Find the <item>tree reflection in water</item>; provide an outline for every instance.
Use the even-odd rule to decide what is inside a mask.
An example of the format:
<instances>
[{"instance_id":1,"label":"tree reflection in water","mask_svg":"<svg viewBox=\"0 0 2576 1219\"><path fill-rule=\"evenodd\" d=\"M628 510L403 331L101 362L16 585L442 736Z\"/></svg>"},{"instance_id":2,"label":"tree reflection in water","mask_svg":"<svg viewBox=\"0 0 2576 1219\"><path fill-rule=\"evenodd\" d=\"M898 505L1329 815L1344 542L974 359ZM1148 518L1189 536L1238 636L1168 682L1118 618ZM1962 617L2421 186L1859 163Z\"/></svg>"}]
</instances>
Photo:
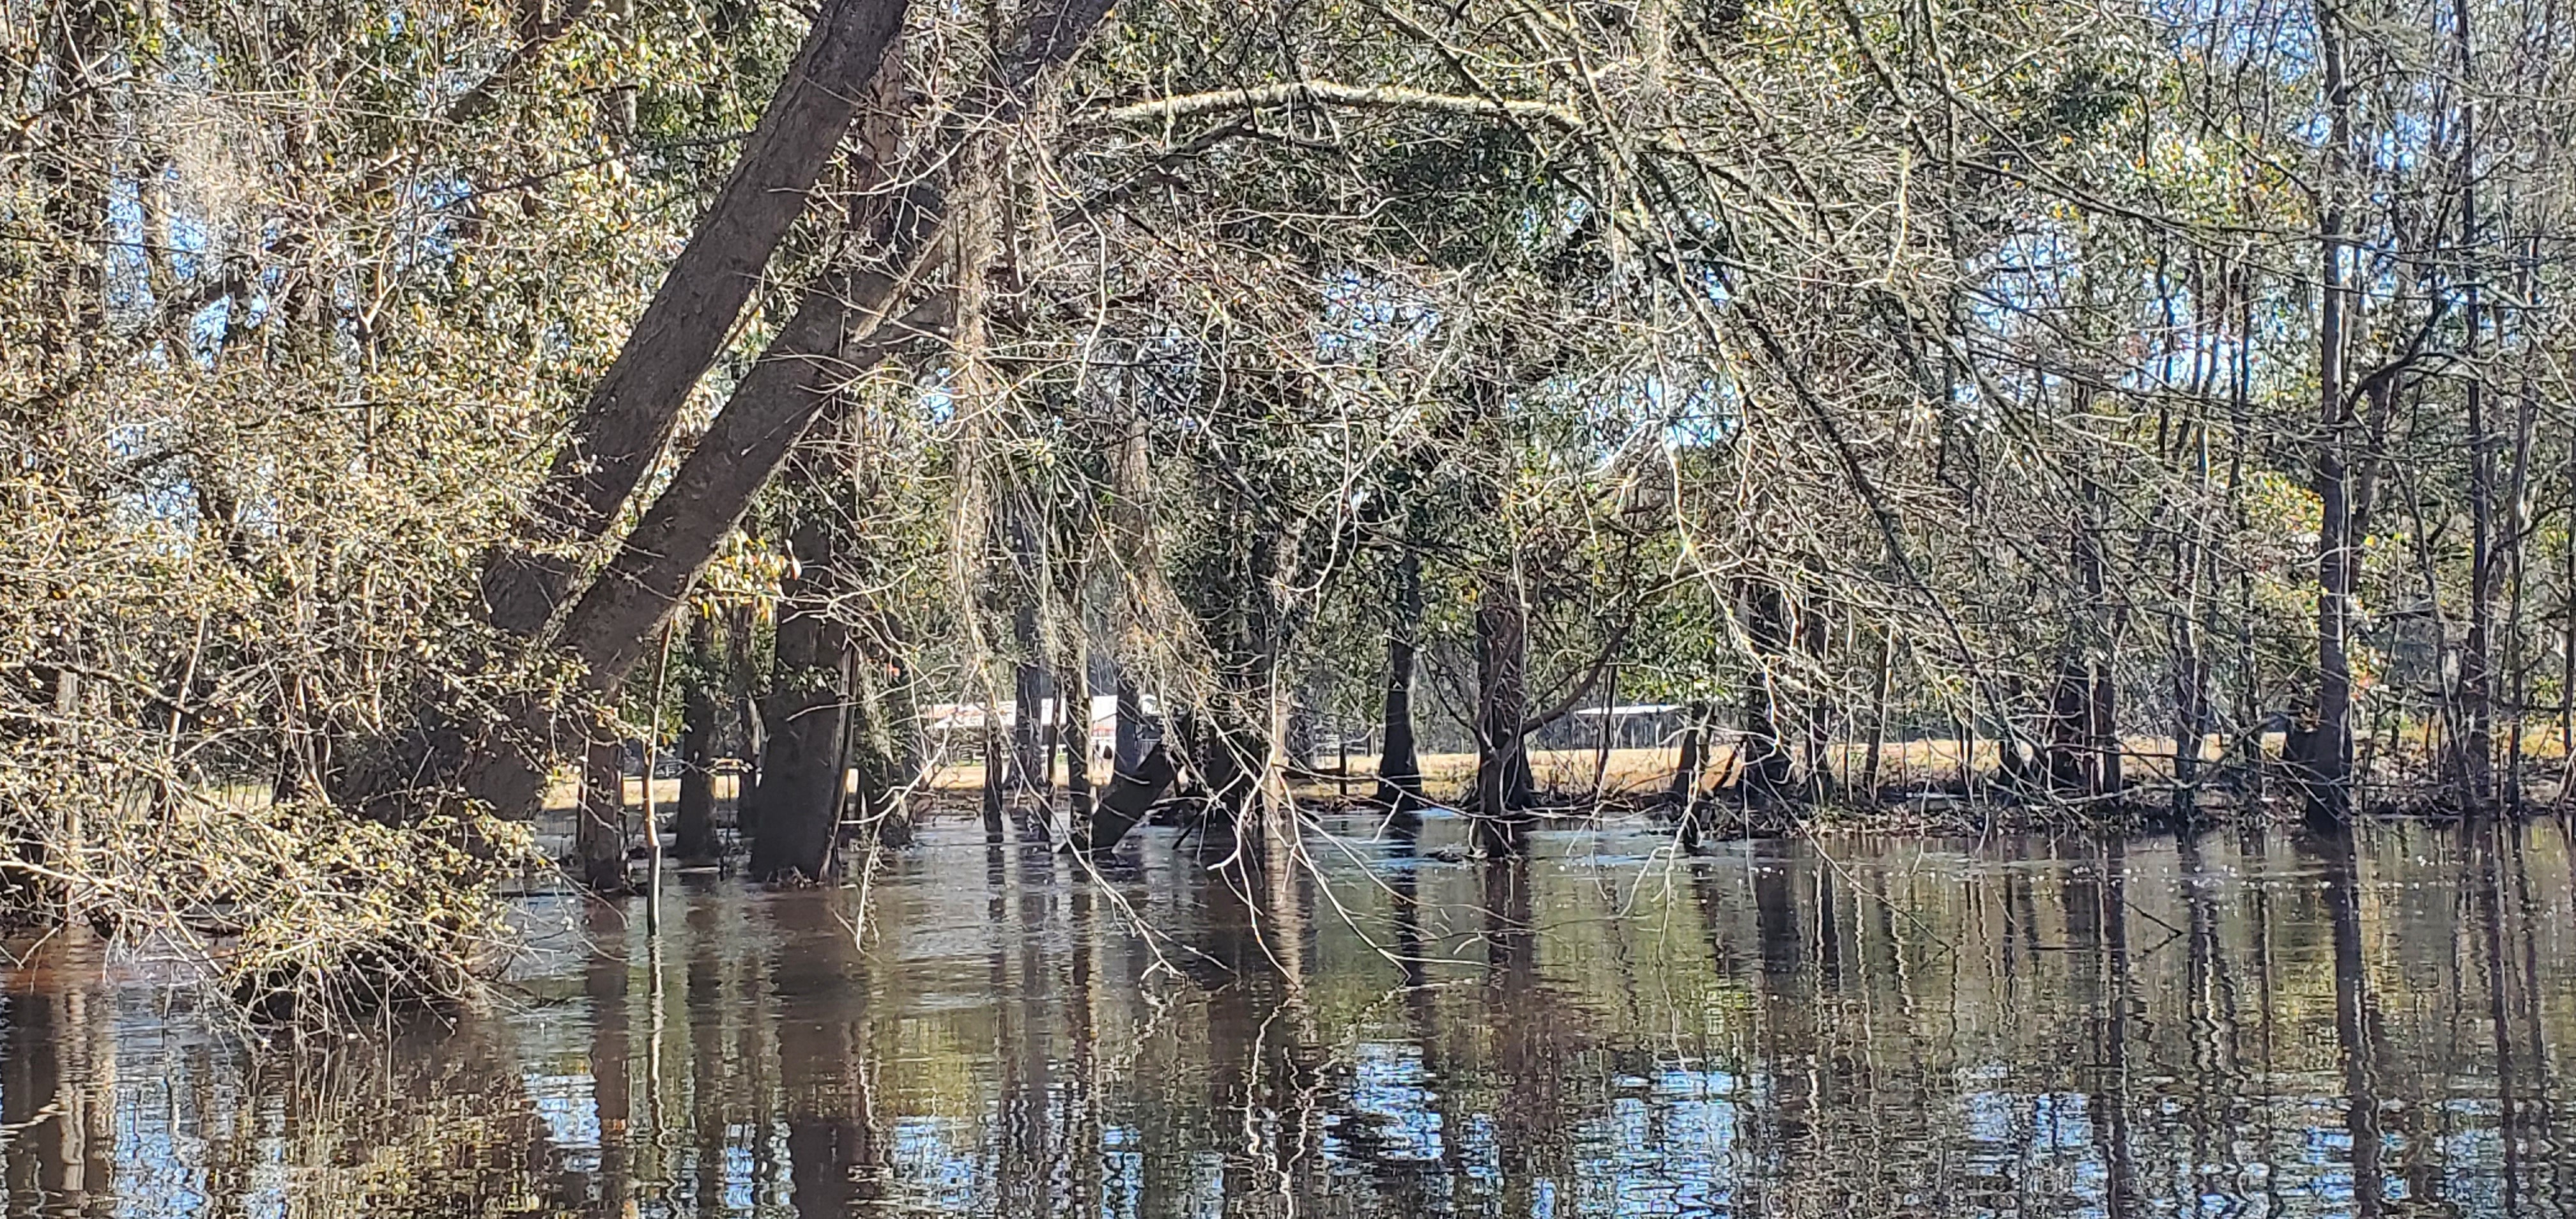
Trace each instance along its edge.
<instances>
[{"instance_id":1,"label":"tree reflection in water","mask_svg":"<svg viewBox=\"0 0 2576 1219\"><path fill-rule=\"evenodd\" d=\"M925 1211L1130 1215L2342 1215L2563 1213L2570 1203L2555 1066L2576 1031L2576 858L2555 826L2395 827L2317 836L2235 831L2192 838L1742 844L1678 860L1646 829L1543 833L1533 862L1456 862L1466 827L1438 816L1328 824L1341 842L1309 845L1316 868L1213 875L1149 833L1129 861L1100 870L946 825L876 878L864 924L851 891L758 891L698 877L675 889L658 946L619 908L533 899L540 945L503 1010L316 1051L248 1051L74 937L39 946L6 981L0 1103L9 1214L669 1214L810 1216Z\"/></svg>"}]
</instances>

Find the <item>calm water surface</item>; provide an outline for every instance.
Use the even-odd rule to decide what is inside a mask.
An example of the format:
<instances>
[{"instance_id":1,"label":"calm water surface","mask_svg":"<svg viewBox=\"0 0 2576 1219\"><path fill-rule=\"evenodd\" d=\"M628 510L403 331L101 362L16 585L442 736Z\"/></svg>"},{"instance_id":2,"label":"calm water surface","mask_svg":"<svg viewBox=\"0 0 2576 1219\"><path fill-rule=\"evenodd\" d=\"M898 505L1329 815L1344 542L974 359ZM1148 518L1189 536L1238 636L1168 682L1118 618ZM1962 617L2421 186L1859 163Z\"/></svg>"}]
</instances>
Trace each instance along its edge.
<instances>
[{"instance_id":1,"label":"calm water surface","mask_svg":"<svg viewBox=\"0 0 2576 1219\"><path fill-rule=\"evenodd\" d=\"M517 971L514 1001L454 1026L354 1042L328 1055L248 1052L76 937L45 945L7 979L0 1107L11 1215L827 1215L920 1212L1099 1215L2564 1215L2576 1172L2567 1060L2576 1047L2576 857L2558 828L2375 828L2341 843L2231 830L2194 839L1759 843L1676 861L1646 829L1547 833L1527 866L1442 861L1464 827L1434 818L1412 843L1351 822L1309 841L1321 875L1249 903L1153 835L1125 870L1081 880L1070 863L945 824L875 879L863 939L855 891L765 893L714 876L674 881L658 946L647 944L638 910L532 898L525 913L539 949Z\"/></svg>"}]
</instances>

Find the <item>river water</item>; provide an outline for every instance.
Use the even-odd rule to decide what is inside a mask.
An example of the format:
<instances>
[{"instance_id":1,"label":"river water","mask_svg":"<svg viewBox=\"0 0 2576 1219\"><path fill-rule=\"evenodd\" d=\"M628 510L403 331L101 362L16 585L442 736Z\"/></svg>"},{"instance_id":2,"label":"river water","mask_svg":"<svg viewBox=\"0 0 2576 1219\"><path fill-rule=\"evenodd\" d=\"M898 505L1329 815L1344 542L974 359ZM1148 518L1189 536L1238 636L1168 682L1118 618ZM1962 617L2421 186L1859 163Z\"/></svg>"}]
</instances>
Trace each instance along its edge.
<instances>
[{"instance_id":1,"label":"river water","mask_svg":"<svg viewBox=\"0 0 2576 1219\"><path fill-rule=\"evenodd\" d=\"M10 1215L825 1215L924 1212L1032 1215L2564 1215L2575 1174L2576 858L2558 827L2379 827L2327 842L2271 830L2156 838L1839 839L1743 844L1677 860L1647 827L1543 833L1525 866L1454 861L1465 827L1435 817L1412 839L1360 820L1310 837L1311 874L1249 902L1152 830L1130 866L1103 875L949 822L870 879L864 929L857 891L764 892L715 875L675 878L650 941L639 910L536 895L523 910L534 946L493 1011L310 1052L250 1051L75 934L42 945L5 982L0 1097Z\"/></svg>"}]
</instances>

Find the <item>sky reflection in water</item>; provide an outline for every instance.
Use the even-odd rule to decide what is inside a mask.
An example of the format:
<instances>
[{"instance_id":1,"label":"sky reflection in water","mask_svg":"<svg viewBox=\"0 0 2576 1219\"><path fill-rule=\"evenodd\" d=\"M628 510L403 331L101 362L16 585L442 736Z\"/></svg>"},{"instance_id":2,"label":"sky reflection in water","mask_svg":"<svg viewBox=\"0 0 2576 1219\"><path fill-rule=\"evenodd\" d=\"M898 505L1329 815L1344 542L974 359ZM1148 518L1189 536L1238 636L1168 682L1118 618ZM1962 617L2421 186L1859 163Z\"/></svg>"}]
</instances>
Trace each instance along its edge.
<instances>
[{"instance_id":1,"label":"sky reflection in water","mask_svg":"<svg viewBox=\"0 0 2576 1219\"><path fill-rule=\"evenodd\" d=\"M2570 1208L2563 1057L2576 1027L2576 862L2558 828L2375 828L2346 843L2226 830L2191 841L2000 838L1983 844L1856 840L1749 845L1675 861L1643 827L1542 834L1539 860L1521 868L1428 859L1465 827L1434 818L1413 842L1357 820L1314 850L1326 877L1263 914L1149 833L1134 866L1090 882L1063 861L945 822L877 879L868 941L853 946L853 893L763 893L708 876L675 884L657 952L626 910L538 897L526 909L538 945L504 1010L317 1055L247 1054L70 936L7 977L0 1082L9 1214L776 1215L925 1212L1106 1215L2558 1215Z\"/></svg>"}]
</instances>

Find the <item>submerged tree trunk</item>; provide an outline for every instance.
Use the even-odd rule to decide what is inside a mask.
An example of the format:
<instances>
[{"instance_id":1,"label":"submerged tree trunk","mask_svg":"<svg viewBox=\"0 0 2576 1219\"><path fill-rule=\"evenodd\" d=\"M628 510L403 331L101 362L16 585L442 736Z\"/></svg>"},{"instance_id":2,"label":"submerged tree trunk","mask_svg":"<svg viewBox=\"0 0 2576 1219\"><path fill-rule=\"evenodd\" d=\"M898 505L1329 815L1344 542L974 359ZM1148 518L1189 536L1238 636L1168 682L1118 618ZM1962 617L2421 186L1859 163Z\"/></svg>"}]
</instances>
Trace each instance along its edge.
<instances>
[{"instance_id":1,"label":"submerged tree trunk","mask_svg":"<svg viewBox=\"0 0 2576 1219\"><path fill-rule=\"evenodd\" d=\"M2319 437L2314 456L2314 487L2323 508L2318 538L2317 679L2308 721L2294 726L2295 758L2307 815L2316 824L2340 823L2349 813L2351 757L2349 629L2355 562L2345 448L2350 431L2344 379L2346 294L2343 251L2347 188L2344 181L2352 137L2352 103L2348 78L2342 12L2326 0L2318 0L2315 14L2329 131L2319 222L2320 306L2318 330Z\"/></svg>"},{"instance_id":2,"label":"submerged tree trunk","mask_svg":"<svg viewBox=\"0 0 2576 1219\"><path fill-rule=\"evenodd\" d=\"M1176 752L1168 741L1155 741L1133 767L1121 769L1085 817L1074 821L1066 849L1095 856L1107 856L1133 827L1143 821L1154 804L1163 797L1177 775Z\"/></svg>"},{"instance_id":3,"label":"submerged tree trunk","mask_svg":"<svg viewBox=\"0 0 2576 1219\"><path fill-rule=\"evenodd\" d=\"M2092 794L2097 790L2092 732L2092 676L2088 666L2075 654L2075 643L2068 643L2068 654L2061 659L2052 686L2046 754L2046 767L2050 790L2061 796L2080 797Z\"/></svg>"},{"instance_id":4,"label":"submerged tree trunk","mask_svg":"<svg viewBox=\"0 0 2576 1219\"><path fill-rule=\"evenodd\" d=\"M841 628L815 617L791 632L811 641L797 644L794 651L811 659L790 669L788 645L781 643L779 681L794 683L784 717L769 736L755 818L760 828L751 853L750 876L759 881L820 880L826 876L846 785L843 750L848 655ZM790 624L781 622L781 638L791 634Z\"/></svg>"},{"instance_id":5,"label":"submerged tree trunk","mask_svg":"<svg viewBox=\"0 0 2576 1219\"><path fill-rule=\"evenodd\" d=\"M1049 684L1042 661L1033 655L1014 662L1014 714L1012 722L1008 789L1021 807L1043 799L1052 788L1048 732L1050 726L1047 705ZM1026 632L1014 631L1031 649L1037 646L1034 609L1020 611L1030 622Z\"/></svg>"},{"instance_id":6,"label":"submerged tree trunk","mask_svg":"<svg viewBox=\"0 0 2576 1219\"><path fill-rule=\"evenodd\" d=\"M861 257L813 288L598 577L552 635L549 646L574 663L586 693L613 696L670 610L839 384L944 316L939 294L902 318L893 317L908 271L939 230L943 181L934 173L886 200L890 216L871 216ZM532 806L542 792L552 756L555 708L533 693L504 708L498 724L480 724L436 695L427 696L410 726L373 754L342 783L339 798L385 821L404 819L438 797L455 791L505 814ZM667 338L645 323L627 344L637 360L674 374L650 378L652 393L614 367L563 450L537 511L539 539L587 540L602 533L668 436L670 415L705 368L649 351ZM821 150L797 146L795 156L813 163L792 191L742 167L684 256L737 240L717 219L744 190L791 204L790 221L861 94L850 74L814 83L800 65L754 136L746 164L776 153L771 134L804 123L799 139L823 135ZM1017 53L994 64L976 104L981 118L1012 119L1039 74L1063 62L1107 13L1107 0L1069 0L1040 13L1005 41ZM487 566L486 597L505 634L534 636L569 592L570 559L533 548L497 551ZM863 64L872 72L905 7L899 0L839 0L823 20L885 28ZM712 248L688 274L676 268L658 300L717 291L699 280L730 255ZM842 118L826 131L810 122L819 107L805 92L833 93ZM758 264L721 275L747 292ZM730 330L717 323L709 343ZM758 251L765 262L774 234Z\"/></svg>"},{"instance_id":7,"label":"submerged tree trunk","mask_svg":"<svg viewBox=\"0 0 2576 1219\"><path fill-rule=\"evenodd\" d=\"M684 861L705 860L714 857L714 776L721 709L717 656L712 619L702 614L692 621L680 740L682 770L675 817L674 856Z\"/></svg>"},{"instance_id":8,"label":"submerged tree trunk","mask_svg":"<svg viewBox=\"0 0 2576 1219\"><path fill-rule=\"evenodd\" d=\"M1526 672L1528 613L1508 572L1490 580L1476 616L1478 691L1476 723L1479 751L1475 820L1479 849L1492 858L1520 854L1526 847L1529 823L1525 811L1533 795L1523 727L1528 711Z\"/></svg>"},{"instance_id":9,"label":"submerged tree trunk","mask_svg":"<svg viewBox=\"0 0 2576 1219\"><path fill-rule=\"evenodd\" d=\"M1700 781L1707 764L1707 733L1712 711L1707 704L1695 701L1685 708L1686 721L1679 744L1679 756L1664 797L1667 807L1673 809L1679 825L1679 837L1685 850L1694 850L1699 846L1703 830L1701 823L1704 802L1701 797Z\"/></svg>"},{"instance_id":10,"label":"submerged tree trunk","mask_svg":"<svg viewBox=\"0 0 2576 1219\"><path fill-rule=\"evenodd\" d=\"M1115 683L1114 741L1112 759L1112 775L1130 773L1142 762L1147 744L1147 728L1141 692L1133 680L1122 669Z\"/></svg>"},{"instance_id":11,"label":"submerged tree trunk","mask_svg":"<svg viewBox=\"0 0 2576 1219\"><path fill-rule=\"evenodd\" d=\"M1423 615L1419 555L1406 540L1391 567L1391 618L1387 639L1387 680L1383 703L1383 734L1377 800L1402 811L1422 802L1420 768L1414 723L1413 702L1417 641Z\"/></svg>"},{"instance_id":12,"label":"submerged tree trunk","mask_svg":"<svg viewBox=\"0 0 2576 1219\"><path fill-rule=\"evenodd\" d=\"M1060 842L1071 835L1073 828L1090 822L1093 797L1091 770L1090 698L1088 680L1089 651L1087 635L1078 608L1072 612L1073 622L1068 626L1063 677L1059 678L1060 736L1066 769L1065 816Z\"/></svg>"},{"instance_id":13,"label":"submerged tree trunk","mask_svg":"<svg viewBox=\"0 0 2576 1219\"><path fill-rule=\"evenodd\" d=\"M1010 789L1016 806L1022 810L1024 835L1030 835L1043 820L1036 806L1045 802L1052 787L1046 707L1049 683L1040 625L1043 574L1049 560L1024 489L1015 489L1007 495L1001 523L1011 561L1012 644L1014 651L1014 715L1012 720Z\"/></svg>"},{"instance_id":14,"label":"submerged tree trunk","mask_svg":"<svg viewBox=\"0 0 2576 1219\"><path fill-rule=\"evenodd\" d=\"M1282 599L1295 553L1295 537L1276 528L1240 528L1226 561L1234 577L1226 586L1232 595L1205 609L1217 649L1218 681L1213 704L1206 709L1202 771L1212 803L1236 838L1235 864L1253 872L1274 863L1279 852L1294 845L1295 816L1284 767L1289 697L1281 671L1294 627ZM1257 518L1250 503L1239 500L1230 506L1230 515L1239 522Z\"/></svg>"},{"instance_id":15,"label":"submerged tree trunk","mask_svg":"<svg viewBox=\"0 0 2576 1219\"><path fill-rule=\"evenodd\" d=\"M575 858L581 883L594 894L620 894L629 890L622 745L604 730L585 748L575 835Z\"/></svg>"},{"instance_id":16,"label":"submerged tree trunk","mask_svg":"<svg viewBox=\"0 0 2576 1219\"><path fill-rule=\"evenodd\" d=\"M841 811L844 787L843 736L849 684L850 644L847 629L830 616L828 604L838 558L834 526L811 507L790 541L800 560L800 573L789 582L775 633L770 728L761 769L763 778L746 814L759 827L751 855L751 876L762 881L824 878ZM818 484L828 478L817 466L809 465L805 477Z\"/></svg>"},{"instance_id":17,"label":"submerged tree trunk","mask_svg":"<svg viewBox=\"0 0 2576 1219\"><path fill-rule=\"evenodd\" d=\"M850 694L845 718L846 764L852 779L844 822L860 826L869 840L882 849L909 846L913 838L911 819L901 791L905 784L902 736L903 717L887 694L894 675L892 663L882 654L883 638L879 635L852 650L849 671Z\"/></svg>"},{"instance_id":18,"label":"submerged tree trunk","mask_svg":"<svg viewBox=\"0 0 2576 1219\"><path fill-rule=\"evenodd\" d=\"M1883 754L1887 736L1890 692L1894 657L1895 636L1892 627L1880 633L1872 695L1870 735L1866 745L1861 775L1859 779L1859 799L1875 803L1880 797Z\"/></svg>"},{"instance_id":19,"label":"submerged tree trunk","mask_svg":"<svg viewBox=\"0 0 2576 1219\"><path fill-rule=\"evenodd\" d=\"M980 790L981 818L987 842L1000 843L1005 831L1004 818L1006 767L1001 754L1003 738L999 728L999 709L995 701L988 698L980 731L980 751L982 763L982 782Z\"/></svg>"},{"instance_id":20,"label":"submerged tree trunk","mask_svg":"<svg viewBox=\"0 0 2576 1219\"><path fill-rule=\"evenodd\" d=\"M1792 792L1793 762L1783 743L1778 723L1778 667L1784 661L1790 637L1784 593L1777 585L1759 581L1749 588L1749 630L1754 648L1752 678L1746 683L1738 783L1748 803L1774 804L1788 797Z\"/></svg>"}]
</instances>

